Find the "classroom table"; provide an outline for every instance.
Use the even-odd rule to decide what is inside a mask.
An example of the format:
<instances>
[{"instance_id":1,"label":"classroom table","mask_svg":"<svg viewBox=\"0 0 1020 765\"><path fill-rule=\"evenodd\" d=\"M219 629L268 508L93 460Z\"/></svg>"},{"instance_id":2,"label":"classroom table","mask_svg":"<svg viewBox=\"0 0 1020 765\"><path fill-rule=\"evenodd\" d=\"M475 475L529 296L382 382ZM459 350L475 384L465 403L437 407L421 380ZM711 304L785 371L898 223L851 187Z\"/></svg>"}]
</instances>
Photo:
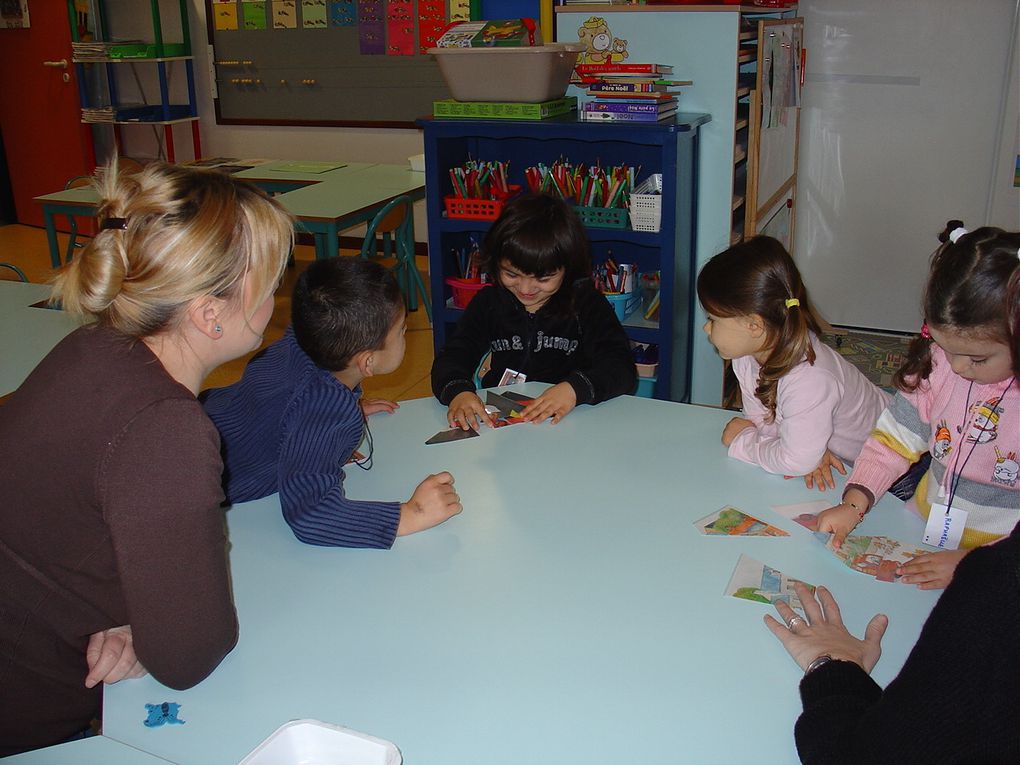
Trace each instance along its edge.
<instances>
[{"instance_id":1,"label":"classroom table","mask_svg":"<svg viewBox=\"0 0 1020 765\"><path fill-rule=\"evenodd\" d=\"M860 636L873 613L883 611L892 617L874 678L885 685L901 667L939 593L876 580L846 568L807 531L769 507L817 499L820 493L728 457L718 437L733 412L626 396L595 406L580 406L556 426L522 424L483 431L475 438L426 447L424 441L445 426L445 409L431 398L402 402L395 415L373 415L374 467L347 469L347 494L357 498L404 500L426 474L451 469L465 510L439 527L398 539L391 551L315 547L298 543L284 522L276 495L228 510L233 590L240 622L240 642L208 679L187 692L168 689L149 677L105 688L104 735L178 763L235 763L288 719L313 718L395 742L408 765L559 763L796 763L792 730L800 709L797 667L761 620L773 607L723 595L741 552L806 581L831 587L850 629ZM787 538L704 538L692 522L728 504L790 531ZM885 497L862 523L861 533L883 533L905 541L920 540L923 524L897 500ZM178 702L185 725L146 729L144 704ZM529 383L513 389L533 393L543 386Z\"/></svg>"},{"instance_id":2,"label":"classroom table","mask_svg":"<svg viewBox=\"0 0 1020 765\"><path fill-rule=\"evenodd\" d=\"M58 342L80 325L80 321L63 311L32 305L48 299L52 288L48 285L5 281L0 281L0 397L15 391L28 375Z\"/></svg>"},{"instance_id":3,"label":"classroom table","mask_svg":"<svg viewBox=\"0 0 1020 765\"><path fill-rule=\"evenodd\" d=\"M271 161L235 173L236 177L249 180L273 194L296 219L296 230L314 235L317 258L339 255L339 231L370 221L383 206L398 196L407 195L414 199L422 199L425 192L424 173L412 171L407 165L337 162L337 168L320 172L311 172L292 169L302 164L292 161ZM86 186L56 192L35 197L42 207L52 267L60 268L61 258L54 217L63 214L95 216L99 197L93 188Z\"/></svg>"},{"instance_id":4,"label":"classroom table","mask_svg":"<svg viewBox=\"0 0 1020 765\"><path fill-rule=\"evenodd\" d=\"M94 736L89 738L32 751L4 758L4 765L166 765L169 761L103 736Z\"/></svg>"}]
</instances>

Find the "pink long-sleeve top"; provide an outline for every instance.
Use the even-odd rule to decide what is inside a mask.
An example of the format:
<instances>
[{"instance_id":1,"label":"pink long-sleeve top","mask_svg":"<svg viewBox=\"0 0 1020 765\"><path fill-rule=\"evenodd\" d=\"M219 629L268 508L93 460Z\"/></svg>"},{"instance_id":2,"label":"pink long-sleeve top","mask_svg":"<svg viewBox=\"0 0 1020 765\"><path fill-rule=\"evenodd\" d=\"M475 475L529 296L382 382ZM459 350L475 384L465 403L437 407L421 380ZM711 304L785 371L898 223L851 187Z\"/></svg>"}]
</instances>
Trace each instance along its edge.
<instances>
[{"instance_id":1,"label":"pink long-sleeve top","mask_svg":"<svg viewBox=\"0 0 1020 765\"><path fill-rule=\"evenodd\" d=\"M988 384L973 383L954 373L944 352L935 345L931 350L933 366L930 376L913 392L898 392L887 409L881 413L872 437L867 441L847 481L877 500L922 452L931 451L933 461L910 503L926 519L934 502L945 503L951 490L953 507L968 512L961 548L972 548L1009 534L1020 518L1020 415L1020 384L1014 379Z\"/></svg>"},{"instance_id":2,"label":"pink long-sleeve top","mask_svg":"<svg viewBox=\"0 0 1020 765\"><path fill-rule=\"evenodd\" d=\"M729 456L759 466L771 473L802 476L817 467L826 449L845 461L855 460L890 397L866 378L860 371L812 334L811 342L816 357L813 365L804 360L779 380L775 420L767 421L768 410L755 395L761 366L751 355L733 359L732 365L741 389L744 415L755 427L742 430L729 445Z\"/></svg>"}]
</instances>

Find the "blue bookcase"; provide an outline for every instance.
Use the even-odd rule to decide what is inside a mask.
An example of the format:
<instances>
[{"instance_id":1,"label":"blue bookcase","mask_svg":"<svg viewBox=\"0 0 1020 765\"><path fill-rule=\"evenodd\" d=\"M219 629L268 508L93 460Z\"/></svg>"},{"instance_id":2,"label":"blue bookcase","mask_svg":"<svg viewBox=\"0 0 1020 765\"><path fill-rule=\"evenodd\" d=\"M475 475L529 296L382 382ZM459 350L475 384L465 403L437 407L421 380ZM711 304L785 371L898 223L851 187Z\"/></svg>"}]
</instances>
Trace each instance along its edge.
<instances>
[{"instance_id":1,"label":"blue bookcase","mask_svg":"<svg viewBox=\"0 0 1020 765\"><path fill-rule=\"evenodd\" d=\"M453 251L469 246L472 237L480 242L492 221L447 218L443 198L453 193L448 170L470 159L510 161L511 183L524 185L523 168L566 158L575 163L641 166L640 179L651 173L663 174L661 229L658 233L640 232L628 229L588 228L593 262L603 261L610 250L614 260L637 263L641 272L661 271L659 321L645 321L640 307L624 319L624 327L633 341L658 344L660 357L654 397L684 402L690 398L690 384L696 219L699 127L710 119L704 114L680 114L675 119L652 124L584 123L572 115L540 121L512 121L457 119L423 119L426 171L429 259L435 348L440 349L463 312L453 306L451 288L445 284L446 277L459 275Z\"/></svg>"}]
</instances>

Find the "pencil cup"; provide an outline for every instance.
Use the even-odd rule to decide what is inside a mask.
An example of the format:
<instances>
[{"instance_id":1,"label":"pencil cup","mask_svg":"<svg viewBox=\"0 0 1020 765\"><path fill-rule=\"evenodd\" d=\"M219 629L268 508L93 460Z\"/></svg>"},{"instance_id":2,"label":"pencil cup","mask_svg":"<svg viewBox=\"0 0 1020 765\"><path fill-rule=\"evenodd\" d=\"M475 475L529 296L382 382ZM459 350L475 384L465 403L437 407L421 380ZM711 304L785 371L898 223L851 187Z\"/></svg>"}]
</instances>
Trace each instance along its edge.
<instances>
[{"instance_id":1,"label":"pencil cup","mask_svg":"<svg viewBox=\"0 0 1020 765\"><path fill-rule=\"evenodd\" d=\"M619 321L623 322L627 315L628 315L637 308L640 298L640 292L628 292L624 293L604 293L605 298L609 301L613 308Z\"/></svg>"},{"instance_id":2,"label":"pencil cup","mask_svg":"<svg viewBox=\"0 0 1020 765\"><path fill-rule=\"evenodd\" d=\"M470 280L451 277L445 280L445 283L451 287L453 292L453 304L455 308L463 309L467 307L470 302L479 291L484 288L490 286L489 283L483 283L479 280Z\"/></svg>"}]
</instances>

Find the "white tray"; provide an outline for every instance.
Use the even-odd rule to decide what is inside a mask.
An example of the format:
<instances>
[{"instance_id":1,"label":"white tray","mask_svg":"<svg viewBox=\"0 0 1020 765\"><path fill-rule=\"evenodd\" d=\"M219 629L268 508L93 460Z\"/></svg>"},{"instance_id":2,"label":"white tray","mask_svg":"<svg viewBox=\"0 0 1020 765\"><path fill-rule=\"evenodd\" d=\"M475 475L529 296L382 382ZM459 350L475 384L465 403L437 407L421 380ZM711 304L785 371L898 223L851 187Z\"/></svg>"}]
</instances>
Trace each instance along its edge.
<instances>
[{"instance_id":1,"label":"white tray","mask_svg":"<svg viewBox=\"0 0 1020 765\"><path fill-rule=\"evenodd\" d=\"M238 765L401 765L402 757L396 746L390 742L343 727L309 719L302 719L289 722L281 726L243 759Z\"/></svg>"}]
</instances>

